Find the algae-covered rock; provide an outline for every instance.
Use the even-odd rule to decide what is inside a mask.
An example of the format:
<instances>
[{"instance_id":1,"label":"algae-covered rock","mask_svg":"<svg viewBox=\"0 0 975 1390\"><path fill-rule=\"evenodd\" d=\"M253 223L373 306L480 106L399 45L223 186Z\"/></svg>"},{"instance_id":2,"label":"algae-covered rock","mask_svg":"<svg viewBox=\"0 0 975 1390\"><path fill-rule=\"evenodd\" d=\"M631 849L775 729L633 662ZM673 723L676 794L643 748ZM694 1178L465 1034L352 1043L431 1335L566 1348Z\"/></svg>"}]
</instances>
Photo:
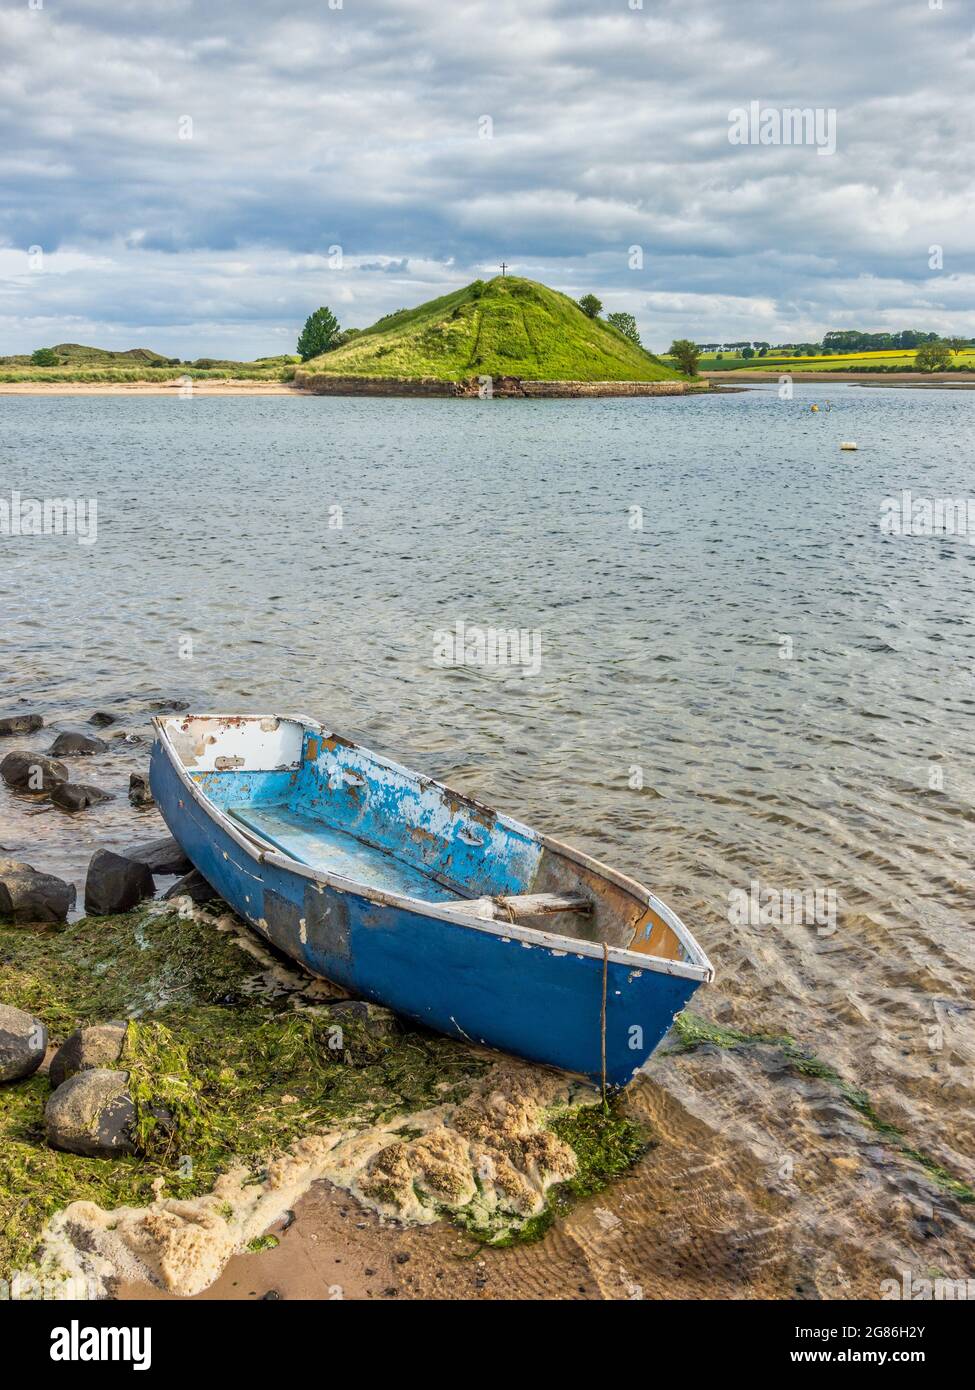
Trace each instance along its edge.
<instances>
[{"instance_id":1,"label":"algae-covered rock","mask_svg":"<svg viewBox=\"0 0 975 1390\"><path fill-rule=\"evenodd\" d=\"M95 711L89 718L88 723L97 727L107 727L117 722L117 716L109 712L103 711Z\"/></svg>"},{"instance_id":2,"label":"algae-covered rock","mask_svg":"<svg viewBox=\"0 0 975 1390\"><path fill-rule=\"evenodd\" d=\"M57 1089L68 1079L82 1071L98 1069L114 1069L121 1058L126 1036L127 1026L121 1022L110 1022L103 1024L91 1025L78 1029L68 1037L58 1050L51 1062L49 1072L52 1088Z\"/></svg>"},{"instance_id":3,"label":"algae-covered rock","mask_svg":"<svg viewBox=\"0 0 975 1390\"><path fill-rule=\"evenodd\" d=\"M41 792L49 790L54 783L69 780L69 770L63 763L45 755L24 750L15 750L6 755L0 764L0 776L9 786L18 790Z\"/></svg>"},{"instance_id":4,"label":"algae-covered rock","mask_svg":"<svg viewBox=\"0 0 975 1390\"><path fill-rule=\"evenodd\" d=\"M0 737L30 733L42 727L44 722L41 715L34 713L18 713L0 717Z\"/></svg>"},{"instance_id":5,"label":"algae-covered rock","mask_svg":"<svg viewBox=\"0 0 975 1390\"><path fill-rule=\"evenodd\" d=\"M93 1157L134 1153L136 1149L134 1141L135 1107L128 1089L128 1072L108 1069L95 1069L80 1072L62 1083L49 1099L45 1108L45 1123L48 1141L53 1147L76 1154Z\"/></svg>"},{"instance_id":6,"label":"algae-covered rock","mask_svg":"<svg viewBox=\"0 0 975 1390\"><path fill-rule=\"evenodd\" d=\"M340 1024L346 1021L361 1024L369 1035L375 1037L394 1037L402 1031L400 1022L392 1011L384 1007L367 1001L344 1000L327 1006L325 1011Z\"/></svg>"},{"instance_id":7,"label":"algae-covered rock","mask_svg":"<svg viewBox=\"0 0 975 1390\"><path fill-rule=\"evenodd\" d=\"M49 924L64 921L76 898L75 887L55 876L37 870L27 863L12 859L0 858L0 920L19 925L35 923Z\"/></svg>"},{"instance_id":8,"label":"algae-covered rock","mask_svg":"<svg viewBox=\"0 0 975 1390\"><path fill-rule=\"evenodd\" d=\"M107 850L98 850L91 859L87 872L85 890L85 911L92 915L109 915L127 912L145 898L151 897L155 892L152 874L148 867Z\"/></svg>"},{"instance_id":9,"label":"algae-covered rock","mask_svg":"<svg viewBox=\"0 0 975 1390\"><path fill-rule=\"evenodd\" d=\"M0 1083L22 1079L33 1074L40 1065L45 1055L47 1046L47 1030L42 1022L27 1012L0 1003Z\"/></svg>"},{"instance_id":10,"label":"algae-covered rock","mask_svg":"<svg viewBox=\"0 0 975 1390\"><path fill-rule=\"evenodd\" d=\"M129 799L132 805L139 807L148 806L155 803L146 777L140 774L134 773L130 775L129 793Z\"/></svg>"}]
</instances>

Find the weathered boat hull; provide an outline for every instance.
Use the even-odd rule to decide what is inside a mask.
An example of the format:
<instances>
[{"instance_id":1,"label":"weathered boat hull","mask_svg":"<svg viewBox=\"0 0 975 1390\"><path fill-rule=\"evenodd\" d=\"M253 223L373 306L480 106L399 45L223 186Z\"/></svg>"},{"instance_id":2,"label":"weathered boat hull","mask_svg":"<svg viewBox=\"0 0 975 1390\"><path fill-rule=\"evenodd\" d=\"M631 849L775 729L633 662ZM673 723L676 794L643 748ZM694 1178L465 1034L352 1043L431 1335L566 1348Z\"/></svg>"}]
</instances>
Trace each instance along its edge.
<instances>
[{"instance_id":1,"label":"weathered boat hull","mask_svg":"<svg viewBox=\"0 0 975 1390\"><path fill-rule=\"evenodd\" d=\"M708 962L662 962L648 956L529 927L460 919L467 904L450 899L423 902L314 871L242 833L218 805L228 774L212 770L193 776L179 763L160 719L149 774L153 795L170 830L198 869L234 910L272 943L314 973L437 1031L598 1079L604 1070L609 1085L623 1086L632 1079L702 980L712 977ZM247 794L261 799L263 772L248 772Z\"/></svg>"}]
</instances>

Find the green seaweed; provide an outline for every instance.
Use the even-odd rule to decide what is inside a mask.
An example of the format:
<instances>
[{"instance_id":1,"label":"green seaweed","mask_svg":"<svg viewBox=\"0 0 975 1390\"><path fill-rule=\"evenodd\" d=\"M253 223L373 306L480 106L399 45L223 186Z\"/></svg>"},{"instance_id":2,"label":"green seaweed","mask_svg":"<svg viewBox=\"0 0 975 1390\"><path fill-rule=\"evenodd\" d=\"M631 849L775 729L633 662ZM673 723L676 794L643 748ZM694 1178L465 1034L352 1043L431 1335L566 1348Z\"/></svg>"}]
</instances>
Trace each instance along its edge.
<instances>
[{"instance_id":1,"label":"green seaweed","mask_svg":"<svg viewBox=\"0 0 975 1390\"><path fill-rule=\"evenodd\" d=\"M572 1148L578 1164L575 1175L561 1184L557 1195L560 1200L587 1197L603 1189L613 1180L628 1171L654 1144L647 1132L623 1113L623 1101L617 1099L610 1102L606 1114L601 1104L573 1107L562 1110L551 1119L550 1126L554 1133Z\"/></svg>"},{"instance_id":2,"label":"green seaweed","mask_svg":"<svg viewBox=\"0 0 975 1390\"><path fill-rule=\"evenodd\" d=\"M387 1038L372 1037L357 1020L342 1019L343 1050L334 1050L334 1020L321 1010L295 1010L285 987L269 996L263 987L265 966L212 923L146 908L122 916L83 920L53 931L0 926L0 989L4 1002L28 1010L46 1022L52 1041L61 1041L79 1025L129 1018L123 1061L136 1109L137 1156L92 1160L54 1151L45 1141L44 1106L51 1092L46 1076L0 1087L0 1278L27 1264L45 1220L73 1200L88 1199L107 1209L153 1201L153 1180L163 1177L167 1194L185 1199L210 1191L219 1174L242 1162L259 1182L268 1160L302 1135L333 1127L356 1127L463 1097L484 1072L485 1060L458 1041L409 1031Z\"/></svg>"},{"instance_id":3,"label":"green seaweed","mask_svg":"<svg viewBox=\"0 0 975 1390\"><path fill-rule=\"evenodd\" d=\"M575 1174L549 1188L543 1210L516 1224L502 1212L485 1223L479 1216L476 1202L471 1204L472 1211L456 1213L455 1221L483 1244L496 1249L531 1243L541 1239L557 1218L565 1216L578 1202L599 1192L630 1169L655 1143L644 1129L625 1115L622 1100L617 1096L605 1110L602 1103L561 1108L548 1116L548 1128L574 1151L577 1166Z\"/></svg>"},{"instance_id":4,"label":"green seaweed","mask_svg":"<svg viewBox=\"0 0 975 1390\"><path fill-rule=\"evenodd\" d=\"M187 1199L211 1191L219 1174L243 1163L255 1183L263 1180L269 1160L302 1135L330 1128L357 1128L468 1096L488 1065L483 1053L451 1039L414 1031L376 1037L357 1019L342 1017L342 1050L335 1051L335 1019L324 1006L303 1007L301 975L269 983L266 965L215 924L155 906L114 917L83 919L59 929L0 928L0 992L4 1001L43 1018L55 1043L79 1026L115 1018L128 1020L121 1065L127 1072L135 1110L136 1155L93 1160L52 1150L45 1141L44 1106L51 1092L46 1076L0 1087L0 1278L28 1265L46 1218L75 1200L90 1200L105 1209L150 1204L159 1177L168 1196ZM561 1109L548 1117L549 1126L576 1152L576 1176L550 1189L544 1211L522 1223L509 1212L486 1219L481 1202L455 1219L484 1242L507 1244L538 1239L558 1216L632 1166L647 1142L616 1101L605 1116L600 1105ZM402 1143L420 1135L406 1118L396 1136Z\"/></svg>"},{"instance_id":5,"label":"green seaweed","mask_svg":"<svg viewBox=\"0 0 975 1390\"><path fill-rule=\"evenodd\" d=\"M720 1026L686 1010L676 1016L674 1023L677 1045L666 1050L670 1054L686 1053L707 1044L725 1048L767 1046L778 1048L798 1075L821 1079L835 1086L840 1096L872 1130L905 1157L924 1170L937 1185L963 1204L975 1202L975 1189L952 1173L931 1156L913 1146L898 1127L880 1116L866 1091L847 1082L835 1067L812 1054L788 1035L746 1032Z\"/></svg>"},{"instance_id":6,"label":"green seaweed","mask_svg":"<svg viewBox=\"0 0 975 1390\"><path fill-rule=\"evenodd\" d=\"M272 1234L264 1234L249 1241L246 1248L249 1253L257 1253L266 1250L276 1248L279 1243L278 1238Z\"/></svg>"}]
</instances>

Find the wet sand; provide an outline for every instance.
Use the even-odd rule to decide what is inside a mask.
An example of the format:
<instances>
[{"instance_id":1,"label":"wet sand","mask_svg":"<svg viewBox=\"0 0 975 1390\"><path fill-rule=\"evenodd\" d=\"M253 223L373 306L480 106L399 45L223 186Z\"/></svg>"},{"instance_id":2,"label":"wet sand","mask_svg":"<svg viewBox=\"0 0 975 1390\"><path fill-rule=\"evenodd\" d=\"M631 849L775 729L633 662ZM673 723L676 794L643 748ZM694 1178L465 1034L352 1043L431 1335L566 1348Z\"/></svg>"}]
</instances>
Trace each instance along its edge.
<instances>
[{"instance_id":1,"label":"wet sand","mask_svg":"<svg viewBox=\"0 0 975 1390\"><path fill-rule=\"evenodd\" d=\"M626 1094L631 1113L648 1125L655 1144L630 1173L559 1219L540 1241L501 1249L484 1248L446 1221L420 1228L385 1222L328 1182L316 1183L296 1205L288 1228L271 1228L281 1243L270 1251L236 1256L199 1299L362 1299L455 1300L880 1299L882 1279L899 1278L904 1249L913 1245L916 1262L956 1269L969 1237L953 1203L940 1200L907 1164L879 1148L866 1129L836 1106L829 1089L816 1079L785 1079L773 1056L762 1061L707 1049L691 1056L657 1056L649 1065L657 1079L639 1079ZM816 1112L825 1132L796 1152L794 1131L780 1148L748 1115L737 1115L743 1089L756 1091L776 1078L784 1109ZM863 1203L867 1189L886 1188L887 1230L863 1240ZM716 1130L694 1113L696 1091L727 1094L726 1123ZM168 1299L174 1296L142 1284L127 1284L117 1290L119 1300Z\"/></svg>"},{"instance_id":2,"label":"wet sand","mask_svg":"<svg viewBox=\"0 0 975 1390\"><path fill-rule=\"evenodd\" d=\"M377 1215L360 1207L348 1194L322 1181L298 1203L290 1226L272 1230L281 1243L273 1250L232 1258L221 1278L195 1298L204 1301L279 1298L297 1300L368 1299L449 1300L548 1297L600 1298L600 1290L589 1270L582 1250L561 1239L553 1259L539 1245L520 1251L481 1251L468 1235L445 1223L424 1227L384 1226ZM174 1296L142 1285L123 1285L116 1296L122 1300L168 1300Z\"/></svg>"}]
</instances>

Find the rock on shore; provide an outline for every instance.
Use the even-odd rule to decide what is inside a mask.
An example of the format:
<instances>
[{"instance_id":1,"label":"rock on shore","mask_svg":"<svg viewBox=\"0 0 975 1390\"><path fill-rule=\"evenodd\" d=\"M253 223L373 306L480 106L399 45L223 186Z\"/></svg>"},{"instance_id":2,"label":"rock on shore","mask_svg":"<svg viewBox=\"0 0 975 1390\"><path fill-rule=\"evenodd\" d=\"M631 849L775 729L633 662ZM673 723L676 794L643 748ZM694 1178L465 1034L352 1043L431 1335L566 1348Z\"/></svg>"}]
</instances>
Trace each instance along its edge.
<instances>
[{"instance_id":1,"label":"rock on shore","mask_svg":"<svg viewBox=\"0 0 975 1390\"><path fill-rule=\"evenodd\" d=\"M128 1072L108 1069L93 1069L80 1072L63 1082L52 1095L45 1108L45 1124L48 1141L53 1147L83 1156L94 1157L134 1153L133 1127L136 1119L135 1108L128 1090Z\"/></svg>"},{"instance_id":2,"label":"rock on shore","mask_svg":"<svg viewBox=\"0 0 975 1390\"><path fill-rule=\"evenodd\" d=\"M74 886L52 875L36 870L29 864L10 858L0 858L0 920L20 925L34 923L55 923L64 921L75 902L76 892Z\"/></svg>"},{"instance_id":3,"label":"rock on shore","mask_svg":"<svg viewBox=\"0 0 975 1390\"><path fill-rule=\"evenodd\" d=\"M4 737L29 733L43 727L43 718L37 713L20 713L10 715L0 716L0 737Z\"/></svg>"},{"instance_id":4,"label":"rock on shore","mask_svg":"<svg viewBox=\"0 0 975 1390\"><path fill-rule=\"evenodd\" d=\"M199 905L220 899L220 895L197 870L193 869L169 888L163 895L164 900L175 900L181 897L189 897L194 904Z\"/></svg>"},{"instance_id":5,"label":"rock on shore","mask_svg":"<svg viewBox=\"0 0 975 1390\"><path fill-rule=\"evenodd\" d=\"M141 774L133 773L130 777L128 796L133 806L140 807L154 805L154 800L146 777Z\"/></svg>"},{"instance_id":6,"label":"rock on shore","mask_svg":"<svg viewBox=\"0 0 975 1390\"><path fill-rule=\"evenodd\" d=\"M108 747L107 743L99 737L80 730L70 730L59 733L56 737L49 751L52 757L75 756L90 756L103 751Z\"/></svg>"},{"instance_id":7,"label":"rock on shore","mask_svg":"<svg viewBox=\"0 0 975 1390\"><path fill-rule=\"evenodd\" d=\"M91 784L64 782L53 785L50 794L51 803L63 810L70 811L80 811L113 799L111 794Z\"/></svg>"},{"instance_id":8,"label":"rock on shore","mask_svg":"<svg viewBox=\"0 0 975 1390\"><path fill-rule=\"evenodd\" d=\"M131 846L122 851L124 857L134 862L144 864L154 874L168 875L189 873L193 866L180 846L172 836L168 835Z\"/></svg>"},{"instance_id":9,"label":"rock on shore","mask_svg":"<svg viewBox=\"0 0 975 1390\"><path fill-rule=\"evenodd\" d=\"M47 1046L47 1031L43 1022L24 1011L0 1003L0 1083L23 1079L33 1074L43 1061Z\"/></svg>"},{"instance_id":10,"label":"rock on shore","mask_svg":"<svg viewBox=\"0 0 975 1390\"><path fill-rule=\"evenodd\" d=\"M396 1015L386 1007L362 1000L343 1000L324 1007L326 1013L340 1024L347 1021L360 1024L368 1035L380 1038L393 1038L402 1032L402 1026Z\"/></svg>"},{"instance_id":11,"label":"rock on shore","mask_svg":"<svg viewBox=\"0 0 975 1390\"><path fill-rule=\"evenodd\" d=\"M96 851L89 864L85 888L85 912L91 915L109 915L128 911L144 899L153 896L155 890L152 874L147 866L104 849Z\"/></svg>"},{"instance_id":12,"label":"rock on shore","mask_svg":"<svg viewBox=\"0 0 975 1390\"><path fill-rule=\"evenodd\" d=\"M35 791L49 791L54 783L68 781L70 773L65 764L46 755L25 750L15 750L6 755L0 763L0 775L8 786L18 790Z\"/></svg>"},{"instance_id":13,"label":"rock on shore","mask_svg":"<svg viewBox=\"0 0 975 1390\"><path fill-rule=\"evenodd\" d=\"M120 1061L125 1042L127 1027L125 1023L115 1021L110 1023L91 1025L77 1029L62 1044L51 1061L49 1072L52 1088L56 1089L73 1076L84 1071L100 1069L114 1069Z\"/></svg>"}]
</instances>

